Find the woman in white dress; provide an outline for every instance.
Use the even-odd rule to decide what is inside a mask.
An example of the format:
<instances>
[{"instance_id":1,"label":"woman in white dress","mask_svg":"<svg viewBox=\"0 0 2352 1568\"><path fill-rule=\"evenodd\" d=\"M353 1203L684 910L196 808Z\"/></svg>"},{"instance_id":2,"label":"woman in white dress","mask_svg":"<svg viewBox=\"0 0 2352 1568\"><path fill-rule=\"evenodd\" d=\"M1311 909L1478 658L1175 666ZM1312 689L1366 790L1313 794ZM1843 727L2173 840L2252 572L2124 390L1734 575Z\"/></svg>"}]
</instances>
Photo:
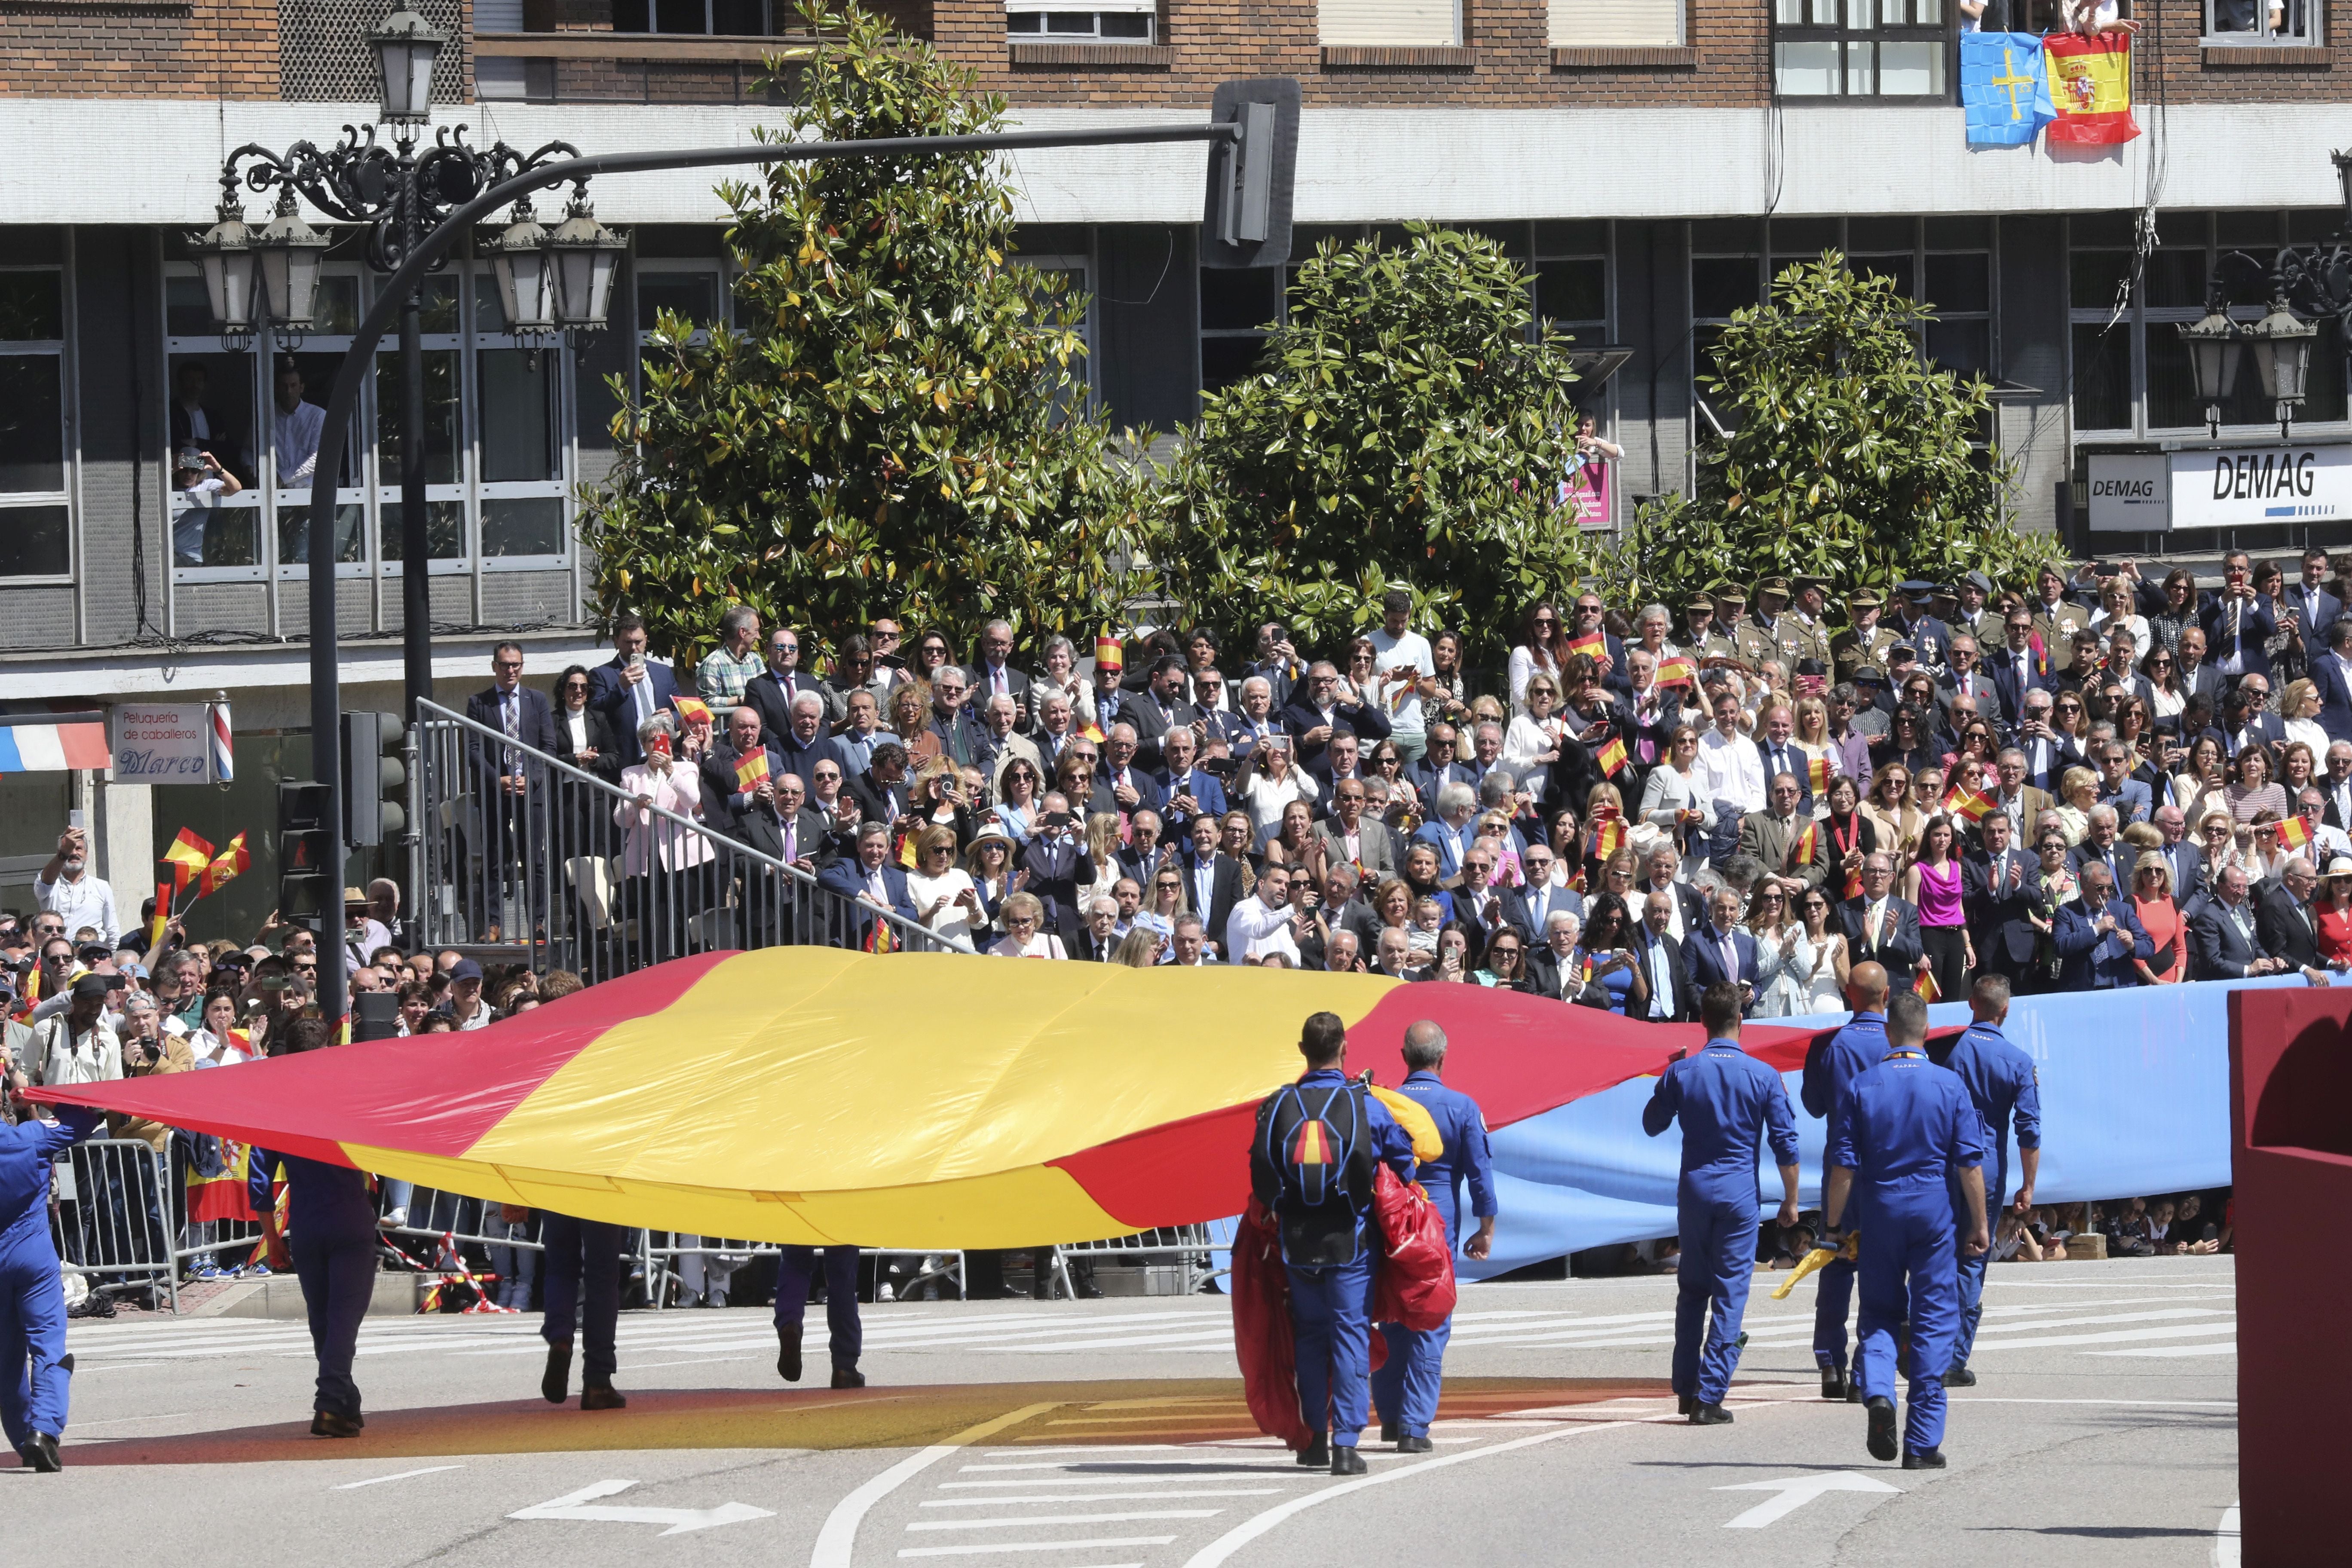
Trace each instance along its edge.
<instances>
[{"instance_id":1,"label":"woman in white dress","mask_svg":"<svg viewBox=\"0 0 2352 1568\"><path fill-rule=\"evenodd\" d=\"M1843 991L1851 964L1844 937L1831 927L1832 909L1830 896L1822 888L1809 888L1798 898L1798 918L1790 921L1781 933L1780 968L1769 991L1759 997L1755 1016L1779 1017L1833 1014L1848 1011ZM1759 933L1759 970L1763 960L1763 938Z\"/></svg>"},{"instance_id":2,"label":"woman in white dress","mask_svg":"<svg viewBox=\"0 0 2352 1568\"><path fill-rule=\"evenodd\" d=\"M978 893L970 874L955 863L956 834L952 827L935 826L923 830L918 840L918 866L907 873L908 894L920 921L944 941L970 943L975 925L985 923Z\"/></svg>"},{"instance_id":3,"label":"woman in white dress","mask_svg":"<svg viewBox=\"0 0 2352 1568\"><path fill-rule=\"evenodd\" d=\"M1538 800L1547 795L1549 768L1559 762L1565 724L1556 712L1559 692L1558 682L1551 675L1539 671L1531 674L1525 689L1525 709L1509 721L1501 755L1504 765L1518 777L1522 787Z\"/></svg>"},{"instance_id":4,"label":"woman in white dress","mask_svg":"<svg viewBox=\"0 0 2352 1568\"><path fill-rule=\"evenodd\" d=\"M1292 765L1291 742L1287 736L1269 736L1252 752L1247 772L1239 787L1229 795L1248 810L1261 847L1280 833L1285 807L1293 800L1303 800L1312 806L1319 792L1315 778Z\"/></svg>"}]
</instances>

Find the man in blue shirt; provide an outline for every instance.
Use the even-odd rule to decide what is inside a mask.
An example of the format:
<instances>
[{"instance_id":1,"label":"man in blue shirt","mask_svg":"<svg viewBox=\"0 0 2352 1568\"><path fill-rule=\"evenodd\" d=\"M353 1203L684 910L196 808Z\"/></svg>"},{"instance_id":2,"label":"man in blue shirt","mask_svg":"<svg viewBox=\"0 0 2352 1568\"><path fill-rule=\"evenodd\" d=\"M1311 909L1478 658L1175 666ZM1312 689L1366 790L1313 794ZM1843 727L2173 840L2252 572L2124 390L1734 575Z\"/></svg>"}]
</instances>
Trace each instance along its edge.
<instances>
[{"instance_id":1,"label":"man in blue shirt","mask_svg":"<svg viewBox=\"0 0 2352 1568\"><path fill-rule=\"evenodd\" d=\"M52 1164L66 1149L98 1130L100 1113L78 1106L55 1107L58 1121L27 1121L14 1126L0 1125L0 1428L28 1468L42 1474L59 1471L58 1440L67 1425L72 1363L66 1351L66 1310L58 1260L47 1222ZM5 1074L0 1074L0 1093L5 1093Z\"/></svg>"},{"instance_id":2,"label":"man in blue shirt","mask_svg":"<svg viewBox=\"0 0 2352 1568\"><path fill-rule=\"evenodd\" d=\"M1440 1026L1424 1019L1406 1028L1402 1053L1408 1075L1400 1090L1428 1109L1444 1144L1442 1155L1419 1166L1418 1180L1444 1219L1450 1246L1461 1256L1476 1261L1488 1258L1497 1209L1487 1132L1480 1108L1468 1096L1444 1086L1441 1076L1448 1042ZM1444 1350L1450 1339L1450 1320L1433 1331L1415 1331L1396 1323L1382 1326L1389 1352L1385 1363L1371 1377L1371 1399L1382 1420L1381 1436L1401 1453L1428 1453L1433 1448L1428 1432L1438 1405ZM1477 1230L1465 1240L1460 1235L1461 1188L1466 1180Z\"/></svg>"},{"instance_id":3,"label":"man in blue shirt","mask_svg":"<svg viewBox=\"0 0 2352 1568\"><path fill-rule=\"evenodd\" d=\"M1855 1011L1850 1023L1824 1044L1817 1042L1808 1055L1800 1090L1804 1110L1816 1118L1828 1118L1843 1090L1856 1076L1876 1065L1885 1055L1885 1021L1889 983L1885 968L1874 961L1853 967L1845 988ZM1840 1258L1825 1265L1817 1274L1816 1321L1813 1350L1822 1376L1822 1397L1832 1401L1860 1402L1861 1394L1847 1374L1847 1315L1851 1308L1856 1264ZM1825 1153L1822 1185L1825 1193L1833 1172ZM1859 1229L1865 1222L1858 1210L1851 1222Z\"/></svg>"},{"instance_id":4,"label":"man in blue shirt","mask_svg":"<svg viewBox=\"0 0 2352 1568\"><path fill-rule=\"evenodd\" d=\"M2032 1210L2041 1143L2037 1068L2023 1050L2007 1040L2001 1031L2011 1004L2011 984L2005 976L1989 974L1977 979L1969 995L1975 1022L1950 1047L1942 1064L1960 1078L1983 1122L1987 1158L1983 1216L1989 1235L2005 1195L2007 1137L2013 1121L2022 1175L2014 1204L2021 1213ZM1968 1364L1980 1317L1988 1253L1969 1253L1964 1247L1958 1257L1958 1321L1947 1386L1974 1386L1978 1379ZM1965 1234L1971 1218L1957 1184L1953 1187L1955 1227Z\"/></svg>"},{"instance_id":5,"label":"man in blue shirt","mask_svg":"<svg viewBox=\"0 0 2352 1568\"><path fill-rule=\"evenodd\" d=\"M1907 1328L1910 1363L1907 1422L1900 1441L1904 1468L1944 1468L1945 1374L1950 1364L1958 1310L1951 1184L1957 1179L1969 1219L1958 1245L1974 1257L1990 1245L1985 1208L1983 1122L1958 1076L1937 1069L1926 1056L1927 1004L1908 990L1890 1001L1884 1024L1887 1050L1883 1061L1853 1079L1837 1098L1829 1132L1830 1177L1823 1196L1824 1243L1830 1245L1851 1207L1860 1209L1860 1338L1853 1366L1867 1412L1867 1451L1884 1462L1897 1458L1897 1420L1895 1399L1896 1337Z\"/></svg>"},{"instance_id":6,"label":"man in blue shirt","mask_svg":"<svg viewBox=\"0 0 2352 1568\"><path fill-rule=\"evenodd\" d=\"M1297 1461L1345 1477L1367 1473L1357 1447L1369 1415L1368 1383L1370 1319L1377 1239L1369 1239L1375 1165L1386 1162L1402 1180L1412 1179L1412 1140L1378 1100L1345 1077L1346 1027L1337 1014L1318 1011L1305 1022L1299 1048L1308 1069L1297 1081L1268 1097L1259 1107L1251 1156L1253 1194L1273 1211L1287 1274L1300 1409L1313 1438Z\"/></svg>"},{"instance_id":7,"label":"man in blue shirt","mask_svg":"<svg viewBox=\"0 0 2352 1568\"><path fill-rule=\"evenodd\" d=\"M1643 1131L1654 1138L1679 1120L1683 1142L1677 1197L1680 1263L1672 1379L1683 1412L1694 1426L1732 1422L1722 1404L1739 1354L1740 1328L1757 1257L1759 1142L1769 1137L1784 1190L1777 1219L1784 1228L1797 1223L1800 1176L1797 1135L1780 1075L1746 1053L1738 1044L1744 993L1738 983L1719 980L1705 988L1698 1009L1709 1037L1699 1055L1671 1062L1643 1111Z\"/></svg>"}]
</instances>

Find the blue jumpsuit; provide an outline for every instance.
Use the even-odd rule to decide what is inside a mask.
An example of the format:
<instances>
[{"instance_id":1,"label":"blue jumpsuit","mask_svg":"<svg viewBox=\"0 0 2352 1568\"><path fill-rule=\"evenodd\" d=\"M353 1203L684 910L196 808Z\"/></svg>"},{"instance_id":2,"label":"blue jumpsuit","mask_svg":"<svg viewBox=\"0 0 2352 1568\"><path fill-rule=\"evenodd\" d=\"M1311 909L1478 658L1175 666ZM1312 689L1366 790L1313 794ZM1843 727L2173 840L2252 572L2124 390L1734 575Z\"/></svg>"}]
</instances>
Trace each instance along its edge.
<instances>
[{"instance_id":1,"label":"blue jumpsuit","mask_svg":"<svg viewBox=\"0 0 2352 1568\"><path fill-rule=\"evenodd\" d=\"M1962 1035L1943 1064L1960 1078L1983 1121L1987 1163L1985 1173L1986 1235L1993 1236L2006 1195L2006 1152L2008 1133L2012 1121L2020 1151L2041 1147L2037 1072L2032 1058L2004 1037L1998 1026L1979 1021ZM1957 1368L1969 1363L1980 1317L1989 1251L1970 1257L1963 1251L1956 1254L1959 1292L1959 1318L1951 1363ZM1957 1241L1966 1234L1966 1203L1956 1182L1952 1187Z\"/></svg>"},{"instance_id":2,"label":"blue jumpsuit","mask_svg":"<svg viewBox=\"0 0 2352 1568\"><path fill-rule=\"evenodd\" d=\"M1828 1159L1853 1172L1851 1203L1863 1203L1868 1216L1859 1250L1860 1323L1854 1370L1864 1398L1895 1396L1896 1336L1908 1324L1911 1373L1904 1444L1914 1454L1940 1447L1945 1412L1944 1375L1950 1363L1958 1315L1958 1288L1949 1179L1958 1169L1980 1165L1984 1157L1983 1123L1958 1077L1936 1068L1916 1047L1891 1051L1880 1065L1856 1078L1840 1097L1831 1121Z\"/></svg>"},{"instance_id":3,"label":"blue jumpsuit","mask_svg":"<svg viewBox=\"0 0 2352 1568\"><path fill-rule=\"evenodd\" d=\"M822 1262L826 1289L826 1310L831 1363L835 1370L855 1370L862 1352L862 1331L858 1299L859 1248L855 1244L835 1244L822 1247L787 1244L781 1250L773 1313L775 1326L797 1328L803 1323L812 1279Z\"/></svg>"},{"instance_id":4,"label":"blue jumpsuit","mask_svg":"<svg viewBox=\"0 0 2352 1568\"><path fill-rule=\"evenodd\" d=\"M582 1363L583 1387L609 1387L616 1366L616 1333L624 1227L608 1222L595 1222L542 1210L541 1338L551 1344L571 1344L577 1329L586 1341Z\"/></svg>"},{"instance_id":5,"label":"blue jumpsuit","mask_svg":"<svg viewBox=\"0 0 2352 1568\"><path fill-rule=\"evenodd\" d=\"M1368 1193L1361 1206L1345 1193L1334 1201L1349 1204L1357 1244L1355 1259L1346 1264L1307 1267L1286 1263L1294 1337L1297 1381L1304 1423L1313 1432L1328 1432L1333 1447L1356 1447L1370 1414L1368 1381L1370 1322L1378 1239L1366 1234L1370 1225ZM1414 1170L1411 1139L1377 1100L1364 1094L1364 1129L1373 1158L1390 1164L1401 1179L1410 1180ZM1261 1139L1253 1145L1253 1190L1282 1216L1296 1201L1282 1186ZM1348 1081L1338 1068L1318 1068L1303 1074L1297 1086L1321 1100L1321 1091L1344 1087Z\"/></svg>"},{"instance_id":6,"label":"blue jumpsuit","mask_svg":"<svg viewBox=\"0 0 2352 1568\"><path fill-rule=\"evenodd\" d=\"M1681 1171L1677 1196L1680 1254L1672 1383L1675 1394L1720 1405L1737 1365L1741 1322L1756 1264L1759 1201L1758 1167L1760 1142L1768 1136L1776 1165L1795 1165L1799 1152L1792 1115L1780 1075L1746 1053L1735 1040L1712 1038L1698 1055L1668 1065L1643 1114L1644 1131L1655 1138L1678 1119L1682 1125Z\"/></svg>"},{"instance_id":7,"label":"blue jumpsuit","mask_svg":"<svg viewBox=\"0 0 2352 1568\"><path fill-rule=\"evenodd\" d=\"M65 1364L66 1313L59 1263L49 1232L48 1209L52 1163L58 1154L96 1130L101 1113L79 1107L56 1107L60 1122L31 1121L0 1128L0 1426L11 1447L21 1447L37 1432L55 1438L63 1435L68 1419L70 1372Z\"/></svg>"},{"instance_id":8,"label":"blue jumpsuit","mask_svg":"<svg viewBox=\"0 0 2352 1568\"><path fill-rule=\"evenodd\" d=\"M1801 1101L1808 1113L1817 1118L1829 1118L1840 1095L1854 1078L1876 1065L1885 1054L1884 1013L1857 1011L1849 1024L1807 1057L1801 1086ZM1848 1362L1846 1321L1852 1304L1856 1263L1837 1258L1817 1271L1816 1319L1813 1348L1818 1366L1844 1368ZM1857 1191L1842 1217L1846 1229L1859 1228L1865 1223ZM1825 1151L1822 1179L1825 1193L1830 1163Z\"/></svg>"},{"instance_id":9,"label":"blue jumpsuit","mask_svg":"<svg viewBox=\"0 0 2352 1568\"><path fill-rule=\"evenodd\" d=\"M1430 1111L1444 1147L1439 1158L1419 1165L1417 1178L1444 1218L1450 1245L1458 1259L1461 1247L1460 1188L1466 1180L1470 1192L1472 1218L1484 1218L1496 1214L1488 1135L1478 1105L1466 1095L1447 1088L1434 1072L1415 1071L1399 1088ZM1451 1332L1450 1319L1433 1331L1414 1331L1399 1324L1383 1324L1388 1359L1370 1378L1371 1399L1383 1422L1394 1422L1404 1436L1425 1436L1435 1414L1441 1391L1443 1358Z\"/></svg>"},{"instance_id":10,"label":"blue jumpsuit","mask_svg":"<svg viewBox=\"0 0 2352 1568\"><path fill-rule=\"evenodd\" d=\"M378 1266L377 1216L365 1173L352 1169L255 1148L249 1154L248 1197L255 1213L267 1215L272 1207L271 1173L281 1163L287 1173L289 1244L303 1295L318 1369L313 1409L359 1420L362 1404L352 1373L358 1331L370 1306Z\"/></svg>"}]
</instances>

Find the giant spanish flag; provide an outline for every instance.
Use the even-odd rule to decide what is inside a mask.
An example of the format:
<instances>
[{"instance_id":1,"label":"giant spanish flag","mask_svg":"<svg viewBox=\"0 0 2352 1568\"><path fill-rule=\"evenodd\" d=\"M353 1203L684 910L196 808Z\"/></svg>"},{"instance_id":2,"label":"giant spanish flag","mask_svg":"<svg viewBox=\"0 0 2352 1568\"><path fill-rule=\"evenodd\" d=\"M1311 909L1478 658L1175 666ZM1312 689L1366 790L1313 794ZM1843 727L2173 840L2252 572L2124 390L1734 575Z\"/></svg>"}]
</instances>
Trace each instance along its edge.
<instances>
[{"instance_id":1,"label":"giant spanish flag","mask_svg":"<svg viewBox=\"0 0 2352 1568\"><path fill-rule=\"evenodd\" d=\"M843 1242L919 1249L1021 1247L1097 1238L1231 1215L1243 1209L1256 1102L1302 1070L1296 1042L1307 1015L1328 1009L1349 1022L1349 1069L1402 1083L1401 1036L1415 1019L1436 1020L1452 1039L1446 1076L1501 1127L1662 1068L1673 1051L1704 1044L1698 1025L1655 1025L1475 984L1407 984L1381 976L1265 969L1004 963L950 953L873 954L801 947L682 959L582 992L466 1036L431 1035L330 1048L238 1068L30 1091L35 1098L96 1105L443 1190L636 1226L804 1244ZM1799 1067L1814 1030L1752 1026L1742 1045L1780 1068Z\"/></svg>"},{"instance_id":2,"label":"giant spanish flag","mask_svg":"<svg viewBox=\"0 0 2352 1568\"><path fill-rule=\"evenodd\" d=\"M2049 124L2045 137L2050 143L2113 144L2127 142L2141 133L2132 115L2130 36L2110 33L2095 37L2053 33L2043 38L2055 117Z\"/></svg>"}]
</instances>

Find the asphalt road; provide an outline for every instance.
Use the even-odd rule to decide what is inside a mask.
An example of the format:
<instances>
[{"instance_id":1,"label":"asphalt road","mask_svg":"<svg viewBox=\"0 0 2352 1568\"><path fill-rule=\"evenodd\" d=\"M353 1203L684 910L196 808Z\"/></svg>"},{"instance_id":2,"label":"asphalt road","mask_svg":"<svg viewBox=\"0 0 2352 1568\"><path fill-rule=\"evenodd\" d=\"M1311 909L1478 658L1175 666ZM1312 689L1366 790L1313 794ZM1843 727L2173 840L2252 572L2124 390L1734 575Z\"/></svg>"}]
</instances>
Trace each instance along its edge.
<instances>
[{"instance_id":1,"label":"asphalt road","mask_svg":"<svg viewBox=\"0 0 2352 1568\"><path fill-rule=\"evenodd\" d=\"M1465 1288L1433 1456L1400 1458L1368 1441L1370 1475L1349 1482L1301 1471L1250 1426L1241 1402L1223 1298L867 1307L866 1390L782 1384L765 1310L628 1314L619 1331L625 1411L588 1413L540 1401L536 1318L372 1319L360 1342L368 1429L351 1442L307 1436L311 1364L299 1324L221 1319L76 1324L69 1336L79 1366L62 1476L0 1468L0 1514L12 1542L150 1542L179 1562L393 1563L688 1563L1179 1565L1298 1563L1683 1564L1718 1555L1750 1568L1822 1563L2235 1564L2235 1330L2231 1263L2224 1258L1995 1266L1975 1389L1954 1393L1945 1472L1906 1472L1866 1457L1860 1408L1820 1402L1810 1353L1812 1286L1776 1303L1760 1278L1729 1426L1697 1430L1675 1421L1665 1381L1674 1281L1657 1279ZM821 1311L808 1327L812 1367L823 1367Z\"/></svg>"}]
</instances>

